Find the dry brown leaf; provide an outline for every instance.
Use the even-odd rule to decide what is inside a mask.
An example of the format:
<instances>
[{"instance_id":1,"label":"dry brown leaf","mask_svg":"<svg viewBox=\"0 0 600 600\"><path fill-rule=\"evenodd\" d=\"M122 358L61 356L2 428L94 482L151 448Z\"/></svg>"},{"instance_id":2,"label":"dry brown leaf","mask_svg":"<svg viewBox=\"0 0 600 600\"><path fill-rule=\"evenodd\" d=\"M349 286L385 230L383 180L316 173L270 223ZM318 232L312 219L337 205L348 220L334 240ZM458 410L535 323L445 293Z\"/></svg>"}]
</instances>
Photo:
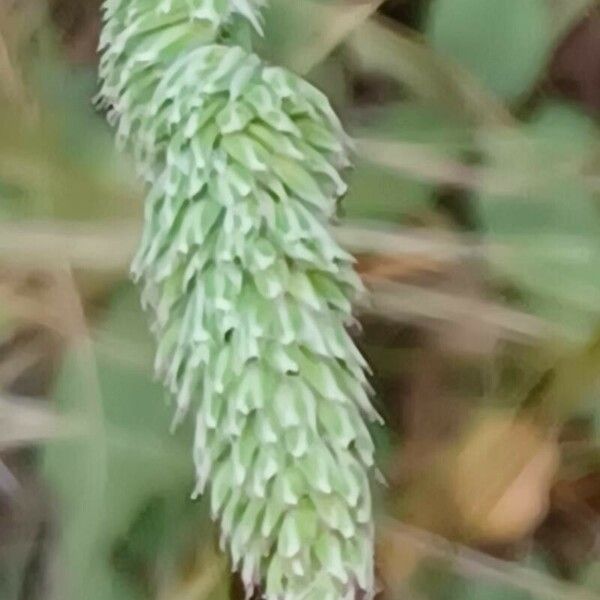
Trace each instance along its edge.
<instances>
[{"instance_id":1,"label":"dry brown leaf","mask_svg":"<svg viewBox=\"0 0 600 600\"><path fill-rule=\"evenodd\" d=\"M550 491L559 463L558 443L538 426L523 419L515 419L509 414L501 412L492 412L480 419L467 434L453 461L451 478L454 501L461 515L465 529L475 541L489 543L509 543L524 537L536 527L547 513Z\"/></svg>"}]
</instances>

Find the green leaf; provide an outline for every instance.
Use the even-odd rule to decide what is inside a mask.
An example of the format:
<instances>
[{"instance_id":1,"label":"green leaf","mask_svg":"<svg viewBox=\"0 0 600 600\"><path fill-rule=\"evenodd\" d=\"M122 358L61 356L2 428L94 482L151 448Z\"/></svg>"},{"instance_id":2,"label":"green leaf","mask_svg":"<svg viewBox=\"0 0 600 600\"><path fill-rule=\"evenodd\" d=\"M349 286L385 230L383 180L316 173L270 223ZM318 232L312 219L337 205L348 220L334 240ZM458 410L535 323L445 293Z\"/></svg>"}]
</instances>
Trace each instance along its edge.
<instances>
[{"instance_id":1,"label":"green leaf","mask_svg":"<svg viewBox=\"0 0 600 600\"><path fill-rule=\"evenodd\" d=\"M270 2L265 12L266 22L263 52L275 63L282 64L299 73L308 73L314 66L319 64L333 49L345 39L348 34L371 16L383 0L368 0L359 3L349 4L341 0L326 2L311 0L275 0Z\"/></svg>"},{"instance_id":2,"label":"green leaf","mask_svg":"<svg viewBox=\"0 0 600 600\"><path fill-rule=\"evenodd\" d=\"M597 267L600 260L600 217L592 191L584 177L584 170L594 149L594 130L587 118L563 105L548 105L535 115L531 123L520 130L490 133L484 140L489 162L510 177L506 194L480 193L477 209L484 230L492 243L491 262L498 272L517 285L530 309L551 320L571 334L585 337L600 319L600 273Z\"/></svg>"},{"instance_id":3,"label":"green leaf","mask_svg":"<svg viewBox=\"0 0 600 600\"><path fill-rule=\"evenodd\" d=\"M84 437L49 445L44 456L45 473L59 501L62 527L58 550L58 561L65 580L60 596L66 600L144 600L146 596L135 572L143 565L151 565L161 557L161 564L178 564L170 558L179 556L185 544L211 541L211 535L206 536L208 515L205 506L190 502L189 497L193 487L193 467L189 452L191 433L189 426L172 437L168 427L172 411L165 401L161 386L152 382L151 341L148 336L146 323L138 307L137 295L128 289L118 295L110 309L101 331L95 338L90 355L76 348L67 358L58 379L55 396L58 406L64 413L84 420L90 428ZM117 551L127 568L118 568L113 559ZM153 505L153 517L146 519L139 519Z\"/></svg>"},{"instance_id":4,"label":"green leaf","mask_svg":"<svg viewBox=\"0 0 600 600\"><path fill-rule=\"evenodd\" d=\"M476 75L487 87L504 99L513 100L531 89L543 69L552 45L552 29L547 3L543 0L434 0L426 32L434 47L440 54L449 56Z\"/></svg>"}]
</instances>

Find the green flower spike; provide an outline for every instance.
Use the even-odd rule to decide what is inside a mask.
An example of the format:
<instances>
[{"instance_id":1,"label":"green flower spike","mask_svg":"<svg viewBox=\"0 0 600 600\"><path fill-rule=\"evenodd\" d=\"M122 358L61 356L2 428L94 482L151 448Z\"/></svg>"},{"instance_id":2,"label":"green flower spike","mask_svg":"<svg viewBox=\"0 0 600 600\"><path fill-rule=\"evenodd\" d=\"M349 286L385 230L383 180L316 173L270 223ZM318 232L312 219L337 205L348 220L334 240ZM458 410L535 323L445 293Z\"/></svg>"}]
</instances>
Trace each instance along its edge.
<instances>
[{"instance_id":1,"label":"green flower spike","mask_svg":"<svg viewBox=\"0 0 600 600\"><path fill-rule=\"evenodd\" d=\"M240 571L249 596L258 584L267 600L346 600L373 595L373 524L368 472L373 468L373 444L363 418L379 419L369 402L366 364L343 326L351 319L351 299L362 286L352 267L353 259L333 241L326 227L347 187L339 174L348 165L346 137L326 98L306 81L281 68L266 65L248 49L251 29L261 32L260 0L105 0L99 99L116 128L118 144L131 151L148 186L143 239L131 270L142 288L143 305L150 310L157 342L156 371L176 400L175 424L185 416L193 401L197 409L194 453L199 495L209 482L212 514L220 523L223 545L228 547L234 568Z\"/></svg>"}]
</instances>

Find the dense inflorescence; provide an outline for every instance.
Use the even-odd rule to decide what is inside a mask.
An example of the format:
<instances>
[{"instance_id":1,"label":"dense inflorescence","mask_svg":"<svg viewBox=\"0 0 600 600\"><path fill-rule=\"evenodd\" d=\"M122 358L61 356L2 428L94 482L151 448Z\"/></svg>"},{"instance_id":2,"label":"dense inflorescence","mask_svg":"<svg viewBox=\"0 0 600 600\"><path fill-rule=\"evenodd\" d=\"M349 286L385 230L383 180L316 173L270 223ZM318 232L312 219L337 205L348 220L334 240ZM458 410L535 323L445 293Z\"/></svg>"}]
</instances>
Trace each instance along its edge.
<instances>
[{"instance_id":1,"label":"dense inflorescence","mask_svg":"<svg viewBox=\"0 0 600 600\"><path fill-rule=\"evenodd\" d=\"M176 423L184 417L193 402L197 411L194 450L199 495L210 481L210 504L235 568L239 569L249 594L258 583L268 600L337 600L373 590L373 526L368 473L373 464L373 444L364 420L378 418L369 402L366 365L344 327L351 317L351 299L361 286L349 255L334 242L326 227L346 186L339 173L348 165L346 137L326 98L304 80L281 68L265 65L249 48L252 30L261 32L260 0L105 0L100 72L102 86L99 98L117 132L118 143L132 152L148 188L143 239L132 269L142 288L143 303L150 311L158 344L155 369L176 400Z\"/></svg>"}]
</instances>

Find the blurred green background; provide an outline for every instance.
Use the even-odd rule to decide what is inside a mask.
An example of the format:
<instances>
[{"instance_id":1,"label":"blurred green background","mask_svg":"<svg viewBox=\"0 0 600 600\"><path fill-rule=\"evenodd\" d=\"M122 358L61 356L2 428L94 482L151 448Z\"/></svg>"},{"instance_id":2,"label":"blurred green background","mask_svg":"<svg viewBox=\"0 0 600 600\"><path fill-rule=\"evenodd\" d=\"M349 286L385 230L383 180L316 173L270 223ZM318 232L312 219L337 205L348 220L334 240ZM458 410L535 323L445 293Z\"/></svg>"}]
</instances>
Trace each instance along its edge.
<instances>
[{"instance_id":1,"label":"blurred green background","mask_svg":"<svg viewBox=\"0 0 600 600\"><path fill-rule=\"evenodd\" d=\"M600 597L600 402L600 162L598 124L600 113L600 7L590 0L270 0L264 38L256 43L262 57L303 74L328 94L357 145L349 190L333 232L354 255L371 296L356 309L365 330L356 339L374 368L375 401L387 425L373 431L387 488L377 487L377 566L382 600L591 600ZM127 274L141 224L143 193L128 159L115 153L109 128L93 108L100 10L97 0L0 0L0 599L5 600L211 600L243 598L237 578L231 575L203 501L190 501L193 482L189 423L174 435L169 434L171 408L160 386L152 380L153 342Z\"/></svg>"}]
</instances>

